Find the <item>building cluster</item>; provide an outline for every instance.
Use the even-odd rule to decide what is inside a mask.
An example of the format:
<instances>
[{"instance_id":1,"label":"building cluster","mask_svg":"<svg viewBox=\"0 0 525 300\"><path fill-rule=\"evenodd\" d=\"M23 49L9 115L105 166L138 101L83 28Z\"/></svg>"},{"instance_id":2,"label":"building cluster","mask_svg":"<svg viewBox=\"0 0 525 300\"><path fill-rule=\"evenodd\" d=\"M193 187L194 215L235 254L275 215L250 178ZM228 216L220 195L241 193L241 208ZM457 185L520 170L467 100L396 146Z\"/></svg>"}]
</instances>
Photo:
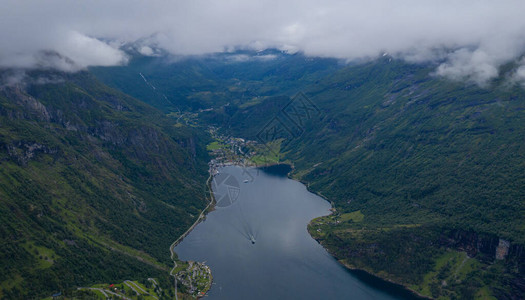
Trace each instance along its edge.
<instances>
[{"instance_id":1,"label":"building cluster","mask_svg":"<svg viewBox=\"0 0 525 300\"><path fill-rule=\"evenodd\" d=\"M238 165L249 166L253 165L251 158L258 153L254 149L257 144L255 141L246 140L242 138L220 135L218 133L218 129L211 126L209 131L212 136L219 144L219 146L210 150L214 158L209 163L209 171L211 175L216 175L220 167L231 165Z\"/></svg>"},{"instance_id":2,"label":"building cluster","mask_svg":"<svg viewBox=\"0 0 525 300\"><path fill-rule=\"evenodd\" d=\"M211 269L206 265L204 263L198 262L189 261L187 268L177 273L177 281L186 288L188 294L199 297L204 295L208 291L211 286L212 280Z\"/></svg>"}]
</instances>

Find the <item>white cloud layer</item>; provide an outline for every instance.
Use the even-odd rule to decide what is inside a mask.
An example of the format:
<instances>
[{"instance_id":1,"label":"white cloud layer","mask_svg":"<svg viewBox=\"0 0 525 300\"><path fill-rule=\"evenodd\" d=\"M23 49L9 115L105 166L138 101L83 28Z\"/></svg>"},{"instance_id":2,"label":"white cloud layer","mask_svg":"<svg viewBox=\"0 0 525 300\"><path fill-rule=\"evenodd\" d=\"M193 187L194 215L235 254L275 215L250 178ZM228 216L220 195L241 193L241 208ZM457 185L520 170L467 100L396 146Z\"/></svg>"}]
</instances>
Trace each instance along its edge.
<instances>
[{"instance_id":1,"label":"white cloud layer","mask_svg":"<svg viewBox=\"0 0 525 300\"><path fill-rule=\"evenodd\" d=\"M370 0L366 1L346 0L273 0L259 1L237 0L202 0L182 1L148 0L81 1L59 0L36 1L3 0L0 15L0 67L52 67L72 71L92 65L110 65L126 63L126 55L117 48L124 43L141 42L138 51L146 55L155 55L153 49L161 48L171 53L181 55L227 51L237 47L260 49L274 47L291 51L303 51L306 55L354 59L372 58L384 52L413 61L437 60L443 62L436 70L437 74L481 83L497 76L500 65L518 58L525 51L525 0Z\"/></svg>"}]
</instances>

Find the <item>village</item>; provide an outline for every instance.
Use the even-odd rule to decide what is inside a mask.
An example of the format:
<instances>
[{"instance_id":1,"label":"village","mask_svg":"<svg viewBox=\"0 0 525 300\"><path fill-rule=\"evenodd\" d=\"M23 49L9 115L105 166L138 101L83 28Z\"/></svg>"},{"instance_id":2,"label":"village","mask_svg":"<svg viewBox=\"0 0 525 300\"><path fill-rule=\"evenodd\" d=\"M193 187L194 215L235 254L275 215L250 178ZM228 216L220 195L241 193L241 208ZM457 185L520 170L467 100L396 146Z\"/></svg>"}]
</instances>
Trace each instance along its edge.
<instances>
[{"instance_id":1,"label":"village","mask_svg":"<svg viewBox=\"0 0 525 300\"><path fill-rule=\"evenodd\" d=\"M261 144L252 140L246 140L242 138L221 135L218 128L210 126L208 131L214 140L213 142L207 145L207 149L214 158L209 163L209 172L212 176L217 174L220 167L231 165L240 165L246 167L255 167L279 163L279 154L281 140L266 144Z\"/></svg>"},{"instance_id":2,"label":"village","mask_svg":"<svg viewBox=\"0 0 525 300\"><path fill-rule=\"evenodd\" d=\"M270 145L271 149L266 145L262 145L254 141L219 134L219 129L215 127L209 126L209 132L214 141L207 145L207 149L213 158L209 163L209 175L214 176L218 174L220 168L229 165L240 165L244 167L255 167L278 163L279 156L272 153L278 153L280 148L280 140ZM213 280L210 268L204 262L184 261L178 261L175 271L176 280L178 290L184 294L190 295L197 298L204 297L210 288Z\"/></svg>"},{"instance_id":3,"label":"village","mask_svg":"<svg viewBox=\"0 0 525 300\"><path fill-rule=\"evenodd\" d=\"M194 297L203 297L210 288L213 280L210 268L206 264L199 262L189 261L181 263L182 270L176 273L178 287L182 293L188 294Z\"/></svg>"}]
</instances>

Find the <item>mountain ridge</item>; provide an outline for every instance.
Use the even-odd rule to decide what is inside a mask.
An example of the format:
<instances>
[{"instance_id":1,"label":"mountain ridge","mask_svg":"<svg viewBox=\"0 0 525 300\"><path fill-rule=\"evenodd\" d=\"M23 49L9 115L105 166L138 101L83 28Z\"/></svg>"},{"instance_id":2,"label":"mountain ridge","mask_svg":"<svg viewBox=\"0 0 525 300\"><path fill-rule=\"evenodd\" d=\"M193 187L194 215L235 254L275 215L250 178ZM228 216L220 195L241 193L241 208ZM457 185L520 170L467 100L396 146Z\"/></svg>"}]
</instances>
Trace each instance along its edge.
<instances>
[{"instance_id":1,"label":"mountain ridge","mask_svg":"<svg viewBox=\"0 0 525 300\"><path fill-rule=\"evenodd\" d=\"M2 231L2 263L8 267L1 272L2 297L12 298L44 296L85 284L103 281L123 280L139 276L167 276L167 272L159 271L170 268L169 245L190 226L207 202L204 195L208 159L201 140L207 138L190 128L182 127L153 108L119 92L102 85L89 73L83 72L74 74L38 72L29 76L53 75L64 79L59 83L4 87L0 95L0 118L2 126L0 133L1 195L2 224L9 224Z\"/></svg>"}]
</instances>

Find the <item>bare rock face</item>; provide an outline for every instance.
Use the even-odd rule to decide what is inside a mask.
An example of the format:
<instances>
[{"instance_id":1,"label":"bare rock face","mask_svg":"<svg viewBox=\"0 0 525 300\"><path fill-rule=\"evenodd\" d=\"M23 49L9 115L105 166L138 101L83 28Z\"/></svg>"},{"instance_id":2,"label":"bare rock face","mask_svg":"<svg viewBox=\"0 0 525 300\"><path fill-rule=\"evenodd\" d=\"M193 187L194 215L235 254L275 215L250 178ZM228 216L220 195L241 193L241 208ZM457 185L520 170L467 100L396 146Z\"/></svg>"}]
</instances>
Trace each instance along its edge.
<instances>
[{"instance_id":1,"label":"bare rock face","mask_svg":"<svg viewBox=\"0 0 525 300\"><path fill-rule=\"evenodd\" d=\"M498 237L489 235L485 235L470 231L458 230L453 230L449 235L449 240L441 245L457 249L461 251L465 251L470 257L476 257L481 260L487 262L491 262L494 258L499 239Z\"/></svg>"},{"instance_id":2,"label":"bare rock face","mask_svg":"<svg viewBox=\"0 0 525 300\"><path fill-rule=\"evenodd\" d=\"M510 244L510 242L506 240L502 239L499 239L499 243L497 249L496 247L495 259L497 260L501 260L505 259L509 252Z\"/></svg>"},{"instance_id":3,"label":"bare rock face","mask_svg":"<svg viewBox=\"0 0 525 300\"><path fill-rule=\"evenodd\" d=\"M25 165L33 158L34 158L37 153L54 154L58 152L58 150L49 148L45 145L39 143L33 142L29 142L19 141L18 143L12 144L6 146L8 155L16 161L21 165Z\"/></svg>"},{"instance_id":4,"label":"bare rock face","mask_svg":"<svg viewBox=\"0 0 525 300\"><path fill-rule=\"evenodd\" d=\"M5 87L0 89L0 93L8 99L12 99L14 105L19 107L21 109L12 109L1 111L0 114L5 115L10 119L14 120L19 119L45 121L49 122L51 118L50 114L45 106L40 102L23 91L21 87L15 86L11 87Z\"/></svg>"}]
</instances>

